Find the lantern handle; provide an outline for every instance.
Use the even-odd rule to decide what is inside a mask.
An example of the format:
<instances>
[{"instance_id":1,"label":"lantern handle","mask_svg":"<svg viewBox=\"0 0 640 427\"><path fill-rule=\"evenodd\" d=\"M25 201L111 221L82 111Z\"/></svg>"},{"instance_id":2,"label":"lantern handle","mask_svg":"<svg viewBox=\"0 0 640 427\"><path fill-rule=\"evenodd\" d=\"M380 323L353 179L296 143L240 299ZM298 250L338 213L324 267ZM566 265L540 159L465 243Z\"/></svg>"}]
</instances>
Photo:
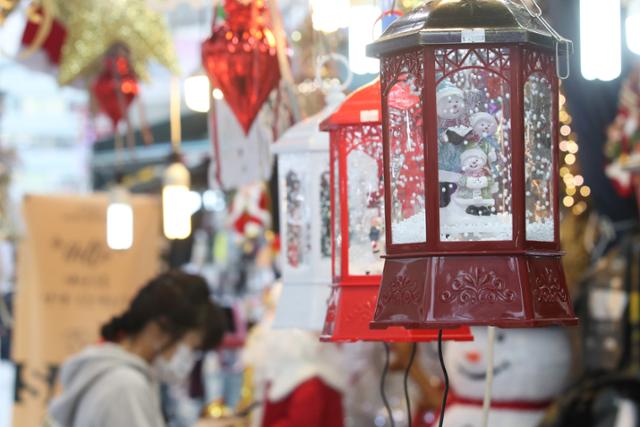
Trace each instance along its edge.
<instances>
[{"instance_id":1,"label":"lantern handle","mask_svg":"<svg viewBox=\"0 0 640 427\"><path fill-rule=\"evenodd\" d=\"M404 16L404 14L401 10L397 10L395 8L388 10L381 13L379 17L375 20L372 26L372 39L375 39L375 30L378 23L384 18L388 16L395 16L400 17Z\"/></svg>"},{"instance_id":2,"label":"lantern handle","mask_svg":"<svg viewBox=\"0 0 640 427\"><path fill-rule=\"evenodd\" d=\"M335 53L332 53L318 57L317 61L315 82L316 86L326 93L321 76L322 67L332 60L340 63L345 66L348 72L347 78L340 84L339 89L343 92L349 87L353 80L353 73L350 69L348 59L343 55Z\"/></svg>"},{"instance_id":3,"label":"lantern handle","mask_svg":"<svg viewBox=\"0 0 640 427\"><path fill-rule=\"evenodd\" d=\"M521 0L521 2L524 7L531 16L535 18L539 18L541 17L543 13L541 8L537 3L535 0ZM528 3L531 2L533 7Z\"/></svg>"},{"instance_id":4,"label":"lantern handle","mask_svg":"<svg viewBox=\"0 0 640 427\"><path fill-rule=\"evenodd\" d=\"M552 36L555 40L556 69L556 73L559 79L564 80L570 77L570 60L569 56L572 51L573 46L572 42L561 35L553 28L543 15L542 10L536 0L520 0L520 2L527 11L533 18L537 19ZM562 69L561 60L562 53L560 47L564 45L565 66L565 70Z\"/></svg>"}]
</instances>

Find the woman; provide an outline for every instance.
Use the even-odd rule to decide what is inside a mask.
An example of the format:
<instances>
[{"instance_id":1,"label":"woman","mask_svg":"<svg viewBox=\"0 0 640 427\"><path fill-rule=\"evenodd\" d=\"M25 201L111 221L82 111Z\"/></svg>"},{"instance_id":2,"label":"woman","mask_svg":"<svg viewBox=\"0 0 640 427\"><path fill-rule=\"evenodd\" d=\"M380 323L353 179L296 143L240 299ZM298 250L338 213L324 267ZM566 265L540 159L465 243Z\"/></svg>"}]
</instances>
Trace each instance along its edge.
<instances>
[{"instance_id":1,"label":"woman","mask_svg":"<svg viewBox=\"0 0 640 427\"><path fill-rule=\"evenodd\" d=\"M161 411L158 382L175 383L185 381L193 366L195 351L211 349L220 344L225 328L225 320L223 311L210 300L206 282L200 277L177 272L168 272L152 280L138 292L127 310L103 326L101 332L104 343L90 347L64 364L61 370L62 393L49 407L49 425L64 427L111 427L116 426L147 427L159 427L165 425Z\"/></svg>"}]
</instances>

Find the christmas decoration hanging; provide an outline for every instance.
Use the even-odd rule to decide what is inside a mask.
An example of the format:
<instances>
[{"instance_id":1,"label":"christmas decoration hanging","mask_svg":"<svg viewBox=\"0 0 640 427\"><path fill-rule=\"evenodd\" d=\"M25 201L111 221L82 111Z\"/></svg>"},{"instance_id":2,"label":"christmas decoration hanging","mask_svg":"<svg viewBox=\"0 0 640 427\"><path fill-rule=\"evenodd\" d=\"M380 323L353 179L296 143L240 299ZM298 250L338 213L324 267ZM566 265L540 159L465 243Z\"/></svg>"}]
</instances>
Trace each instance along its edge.
<instances>
[{"instance_id":1,"label":"christmas decoration hanging","mask_svg":"<svg viewBox=\"0 0 640 427\"><path fill-rule=\"evenodd\" d=\"M67 31L63 24L58 19L53 19L45 37L40 46L45 53L50 63L56 66L60 63L62 52L62 48L67 36ZM35 12L41 19L32 19L28 20L24 30L21 42L23 46L28 48L37 43L42 31L46 31L46 22L42 21L45 11L41 8Z\"/></svg>"},{"instance_id":2,"label":"christmas decoration hanging","mask_svg":"<svg viewBox=\"0 0 640 427\"><path fill-rule=\"evenodd\" d=\"M566 77L565 55L571 52L571 42L561 37L539 13L511 0L433 0L394 22L378 41L368 47L369 55L380 57L385 161L386 241L387 252L373 328L400 326L411 328L438 328L473 324L509 327L528 327L576 323L563 272L559 242L558 163L558 76Z\"/></svg>"},{"instance_id":3,"label":"christmas decoration hanging","mask_svg":"<svg viewBox=\"0 0 640 427\"><path fill-rule=\"evenodd\" d=\"M100 108L111 120L114 128L127 113L128 108L138 94L138 83L133 73L127 56L120 54L108 55L104 60L103 70L96 80L92 85L92 92Z\"/></svg>"},{"instance_id":4,"label":"christmas decoration hanging","mask_svg":"<svg viewBox=\"0 0 640 427\"><path fill-rule=\"evenodd\" d=\"M327 243L332 251L333 271L333 287L321 340L335 342L376 341L395 342L434 341L438 339L438 331L425 329L411 331L404 328L391 328L384 330L373 330L368 327L374 315L384 262L383 255L385 243L384 210L383 144L382 139L380 82L377 80L353 92L342 104L338 110L320 124L320 129L330 133L331 181L328 186L331 196L331 241ZM445 340L472 340L468 326L457 330L447 330L444 335Z\"/></svg>"},{"instance_id":5,"label":"christmas decoration hanging","mask_svg":"<svg viewBox=\"0 0 640 427\"><path fill-rule=\"evenodd\" d=\"M78 78L93 74L97 63L115 44L122 43L126 45L130 53L130 61L135 74L143 79L147 76L146 65L149 60L155 59L174 73L178 73L177 61L166 23L160 14L149 9L144 0L113 1L93 0L56 0L56 17L67 27L68 35L63 47L58 80L61 84L66 85Z\"/></svg>"},{"instance_id":6,"label":"christmas decoration hanging","mask_svg":"<svg viewBox=\"0 0 640 427\"><path fill-rule=\"evenodd\" d=\"M322 111L290 128L271 148L277 156L279 179L279 194L283 291L278 304L274 324L274 328L296 328L318 331L322 329L327 300L330 294L331 272L330 186L329 141L328 134L319 131L318 125L338 107L344 96L340 89L334 86L327 93L326 106Z\"/></svg>"},{"instance_id":7,"label":"christmas decoration hanging","mask_svg":"<svg viewBox=\"0 0 640 427\"><path fill-rule=\"evenodd\" d=\"M213 34L202 44L202 63L212 82L213 87L219 88L223 93L226 101L234 113L247 135L255 119L270 93L277 85L280 79L280 75L275 38L269 23L269 15L263 0L258 0L247 2L236 0L226 0L224 7L227 18L223 24L213 30Z\"/></svg>"}]
</instances>

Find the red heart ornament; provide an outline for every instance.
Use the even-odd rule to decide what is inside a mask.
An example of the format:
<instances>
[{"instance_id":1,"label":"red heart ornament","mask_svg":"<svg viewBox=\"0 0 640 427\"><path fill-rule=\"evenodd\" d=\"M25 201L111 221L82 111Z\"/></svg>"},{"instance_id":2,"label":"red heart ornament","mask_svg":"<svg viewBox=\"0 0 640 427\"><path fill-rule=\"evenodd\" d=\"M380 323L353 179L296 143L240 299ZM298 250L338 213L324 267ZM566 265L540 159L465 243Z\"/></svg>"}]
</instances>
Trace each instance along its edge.
<instances>
[{"instance_id":1,"label":"red heart ornament","mask_svg":"<svg viewBox=\"0 0 640 427\"><path fill-rule=\"evenodd\" d=\"M114 128L124 116L130 105L138 93L139 89L137 81L131 69L130 63L126 57L122 56L109 56L105 58L103 70L92 86L92 92L96 99L101 111L105 113L112 121Z\"/></svg>"},{"instance_id":2,"label":"red heart ornament","mask_svg":"<svg viewBox=\"0 0 640 427\"><path fill-rule=\"evenodd\" d=\"M225 0L226 22L215 29L211 37L204 41L202 47L202 63L213 85L222 91L229 106L247 134L270 93L278 84L280 77L275 38L268 24L269 16L263 0L255 0L244 4L236 0Z\"/></svg>"}]
</instances>

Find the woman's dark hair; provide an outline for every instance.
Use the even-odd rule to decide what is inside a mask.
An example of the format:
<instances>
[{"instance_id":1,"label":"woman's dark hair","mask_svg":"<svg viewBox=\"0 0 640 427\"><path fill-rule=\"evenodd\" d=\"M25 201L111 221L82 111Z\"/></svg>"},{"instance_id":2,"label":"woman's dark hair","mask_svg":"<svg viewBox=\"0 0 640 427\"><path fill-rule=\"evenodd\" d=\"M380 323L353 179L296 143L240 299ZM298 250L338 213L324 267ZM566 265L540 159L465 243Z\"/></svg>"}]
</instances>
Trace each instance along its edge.
<instances>
[{"instance_id":1,"label":"woman's dark hair","mask_svg":"<svg viewBox=\"0 0 640 427\"><path fill-rule=\"evenodd\" d=\"M202 277L188 274L178 271L171 271L160 275L150 281L139 291L123 314L114 317L101 328L101 335L105 341L118 341L124 336L138 334L149 322L156 322L168 333L172 336L174 341L179 340L187 331L198 330L203 332L203 337L202 349L209 349L217 346L222 339L226 326L223 310L210 299L207 283Z\"/></svg>"}]
</instances>

